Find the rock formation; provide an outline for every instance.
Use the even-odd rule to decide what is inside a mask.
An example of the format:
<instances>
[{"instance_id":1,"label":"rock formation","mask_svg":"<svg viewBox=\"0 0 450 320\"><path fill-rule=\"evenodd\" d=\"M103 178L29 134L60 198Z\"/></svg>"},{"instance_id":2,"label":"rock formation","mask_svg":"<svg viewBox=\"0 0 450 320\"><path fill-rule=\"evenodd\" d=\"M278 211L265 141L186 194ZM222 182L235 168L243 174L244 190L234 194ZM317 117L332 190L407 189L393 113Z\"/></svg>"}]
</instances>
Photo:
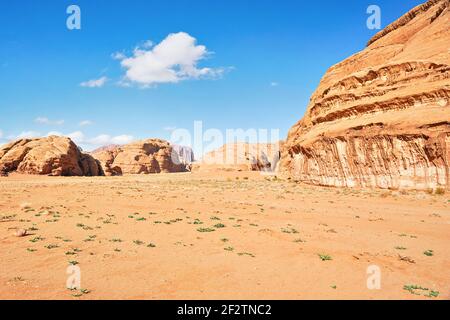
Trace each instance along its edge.
<instances>
[{"instance_id":1,"label":"rock formation","mask_svg":"<svg viewBox=\"0 0 450 320\"><path fill-rule=\"evenodd\" d=\"M5 145L0 148L0 172L5 175L11 172L15 172L29 174L59 176L95 176L104 175L98 162L89 155L82 153L78 147L68 138L53 136L35 139L21 139Z\"/></svg>"},{"instance_id":2,"label":"rock formation","mask_svg":"<svg viewBox=\"0 0 450 320\"><path fill-rule=\"evenodd\" d=\"M450 0L431 0L411 11L373 37L365 50L330 68L323 78L318 88L311 98L305 117L290 130L282 156L280 170L294 179L318 185L348 187L408 188L422 189L443 187L448 189L450 185L450 33Z\"/></svg>"},{"instance_id":3,"label":"rock formation","mask_svg":"<svg viewBox=\"0 0 450 320\"><path fill-rule=\"evenodd\" d=\"M272 171L276 166L280 157L279 152L280 148L279 144L235 143L226 144L220 148L204 155L201 161L193 165L193 171L221 170L228 171Z\"/></svg>"},{"instance_id":4,"label":"rock formation","mask_svg":"<svg viewBox=\"0 0 450 320\"><path fill-rule=\"evenodd\" d=\"M179 158L177 152L174 152L172 147L169 142L157 139L148 139L150 140L139 141L126 145L100 149L100 151L94 152L91 155L100 162L105 175L112 176L127 174L143 174L179 172L183 172L187 171L186 166Z\"/></svg>"}]
</instances>

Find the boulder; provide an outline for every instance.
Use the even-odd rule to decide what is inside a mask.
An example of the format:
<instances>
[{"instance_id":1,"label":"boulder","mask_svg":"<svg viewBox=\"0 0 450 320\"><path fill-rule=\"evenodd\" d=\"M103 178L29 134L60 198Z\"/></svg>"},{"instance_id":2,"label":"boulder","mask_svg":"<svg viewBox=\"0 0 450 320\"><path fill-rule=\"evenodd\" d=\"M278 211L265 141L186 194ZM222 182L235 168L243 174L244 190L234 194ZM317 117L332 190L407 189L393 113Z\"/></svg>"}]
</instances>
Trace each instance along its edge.
<instances>
[{"instance_id":1,"label":"boulder","mask_svg":"<svg viewBox=\"0 0 450 320\"><path fill-rule=\"evenodd\" d=\"M0 172L5 175L11 172L16 172L26 174L58 176L98 176L103 174L99 163L91 156L80 151L80 150L71 139L64 137L50 136L45 138L29 139L22 139L6 144L0 148Z\"/></svg>"},{"instance_id":2,"label":"boulder","mask_svg":"<svg viewBox=\"0 0 450 320\"><path fill-rule=\"evenodd\" d=\"M177 153L173 149L169 142L158 139L149 139L147 140L139 141L126 145L107 148L96 152L91 153L93 157L99 161L106 175L113 176L128 174L147 174L162 173L183 172L187 171L187 167L179 158Z\"/></svg>"}]
</instances>

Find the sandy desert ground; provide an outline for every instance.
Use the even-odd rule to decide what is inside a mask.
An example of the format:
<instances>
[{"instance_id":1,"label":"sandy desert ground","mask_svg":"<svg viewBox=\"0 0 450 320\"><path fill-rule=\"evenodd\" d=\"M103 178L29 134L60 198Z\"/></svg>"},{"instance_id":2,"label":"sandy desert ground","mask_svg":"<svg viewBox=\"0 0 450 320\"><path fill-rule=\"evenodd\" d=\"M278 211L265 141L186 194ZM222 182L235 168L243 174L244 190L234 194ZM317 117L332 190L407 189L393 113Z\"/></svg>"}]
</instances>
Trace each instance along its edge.
<instances>
[{"instance_id":1,"label":"sandy desert ground","mask_svg":"<svg viewBox=\"0 0 450 320\"><path fill-rule=\"evenodd\" d=\"M0 179L0 299L352 299L450 299L450 194L432 195L426 192L340 189L316 187L281 180L270 181L259 173L239 172L170 174L139 176L80 178L46 177L14 175ZM70 264L80 266L82 290L71 291L66 288L67 268ZM381 290L367 289L367 267L376 264L381 268ZM13 234L20 228L28 229L30 234L24 237L17 237Z\"/></svg>"}]
</instances>

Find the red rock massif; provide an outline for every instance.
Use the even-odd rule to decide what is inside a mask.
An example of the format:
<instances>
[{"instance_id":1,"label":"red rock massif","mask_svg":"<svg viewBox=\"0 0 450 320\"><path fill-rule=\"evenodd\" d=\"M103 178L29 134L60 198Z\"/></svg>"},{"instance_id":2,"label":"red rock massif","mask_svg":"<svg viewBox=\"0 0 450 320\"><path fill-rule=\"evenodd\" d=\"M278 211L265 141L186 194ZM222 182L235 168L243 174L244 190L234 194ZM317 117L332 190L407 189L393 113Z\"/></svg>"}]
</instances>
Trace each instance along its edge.
<instances>
[{"instance_id":1,"label":"red rock massif","mask_svg":"<svg viewBox=\"0 0 450 320\"><path fill-rule=\"evenodd\" d=\"M113 176L125 174L145 174L160 173L183 172L187 171L186 164L178 158L178 154L174 150L170 143L166 141L158 139L150 139L134 142L130 144L121 146L112 146L100 149L92 153L92 156L100 162L106 176Z\"/></svg>"},{"instance_id":2,"label":"red rock massif","mask_svg":"<svg viewBox=\"0 0 450 320\"><path fill-rule=\"evenodd\" d=\"M323 78L318 88L311 98L305 117L291 129L282 156L280 171L295 179L316 185L348 187L409 188L422 189L443 187L450 188L450 34L450 0L431 0L412 10L373 37L369 42L367 48L330 68Z\"/></svg>"},{"instance_id":3,"label":"red rock massif","mask_svg":"<svg viewBox=\"0 0 450 320\"><path fill-rule=\"evenodd\" d=\"M103 174L100 164L91 156L80 151L71 139L64 137L50 136L45 138L31 139L22 139L6 144L0 148L0 173L5 175L11 172L16 172L26 174L31 174L57 176L98 176Z\"/></svg>"}]
</instances>

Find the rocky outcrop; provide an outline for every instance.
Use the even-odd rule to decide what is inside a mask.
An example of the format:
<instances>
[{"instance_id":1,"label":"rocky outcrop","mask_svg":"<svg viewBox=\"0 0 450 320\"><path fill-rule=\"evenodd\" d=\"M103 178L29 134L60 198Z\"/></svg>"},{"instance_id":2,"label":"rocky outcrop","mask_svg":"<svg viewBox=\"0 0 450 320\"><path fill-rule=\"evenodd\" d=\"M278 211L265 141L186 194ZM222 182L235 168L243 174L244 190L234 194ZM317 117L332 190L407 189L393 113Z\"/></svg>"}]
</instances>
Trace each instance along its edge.
<instances>
[{"instance_id":1,"label":"rocky outcrop","mask_svg":"<svg viewBox=\"0 0 450 320\"><path fill-rule=\"evenodd\" d=\"M5 175L11 172L16 172L26 174L46 175L55 176L98 176L104 174L99 164L94 158L87 154L82 153L78 147L69 138L53 136L49 137L36 139L23 139L15 141L5 145L0 148L0 172Z\"/></svg>"},{"instance_id":2,"label":"rocky outcrop","mask_svg":"<svg viewBox=\"0 0 450 320\"><path fill-rule=\"evenodd\" d=\"M294 179L318 185L346 187L413 188L420 189L444 187L450 187L450 56L449 52L450 34L449 22L450 14L450 0L432 0L414 9L379 33L370 41L367 48L329 69L310 101L305 117L290 130L282 155L280 171Z\"/></svg>"},{"instance_id":3,"label":"rocky outcrop","mask_svg":"<svg viewBox=\"0 0 450 320\"><path fill-rule=\"evenodd\" d=\"M98 151L90 154L99 161L106 175L111 176L126 174L147 174L160 173L183 172L187 171L186 165L180 160L177 153L173 151L172 147L167 141L156 139L148 139L150 140L139 141L126 145L102 149Z\"/></svg>"},{"instance_id":4,"label":"rocky outcrop","mask_svg":"<svg viewBox=\"0 0 450 320\"><path fill-rule=\"evenodd\" d=\"M278 163L280 156L280 145L276 144L252 143L233 143L227 144L218 149L205 154L201 160L193 165L193 171L209 171L213 170L234 171L273 171Z\"/></svg>"}]
</instances>

